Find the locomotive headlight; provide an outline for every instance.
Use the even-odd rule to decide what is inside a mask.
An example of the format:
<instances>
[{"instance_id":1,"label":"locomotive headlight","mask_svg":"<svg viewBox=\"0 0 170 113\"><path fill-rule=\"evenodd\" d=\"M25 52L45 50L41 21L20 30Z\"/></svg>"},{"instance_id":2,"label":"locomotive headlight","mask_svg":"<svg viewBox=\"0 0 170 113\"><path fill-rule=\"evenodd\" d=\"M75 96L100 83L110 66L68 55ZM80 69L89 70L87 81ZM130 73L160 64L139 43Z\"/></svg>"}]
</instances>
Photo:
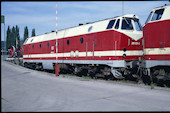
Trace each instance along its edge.
<instances>
[{"instance_id":1,"label":"locomotive headlight","mask_svg":"<svg viewBox=\"0 0 170 113\"><path fill-rule=\"evenodd\" d=\"M127 57L126 56L126 54L123 54L123 58Z\"/></svg>"},{"instance_id":2,"label":"locomotive headlight","mask_svg":"<svg viewBox=\"0 0 170 113\"><path fill-rule=\"evenodd\" d=\"M126 52L126 48L123 48L123 51Z\"/></svg>"},{"instance_id":3,"label":"locomotive headlight","mask_svg":"<svg viewBox=\"0 0 170 113\"><path fill-rule=\"evenodd\" d=\"M137 15L132 16L135 18L136 16Z\"/></svg>"}]
</instances>

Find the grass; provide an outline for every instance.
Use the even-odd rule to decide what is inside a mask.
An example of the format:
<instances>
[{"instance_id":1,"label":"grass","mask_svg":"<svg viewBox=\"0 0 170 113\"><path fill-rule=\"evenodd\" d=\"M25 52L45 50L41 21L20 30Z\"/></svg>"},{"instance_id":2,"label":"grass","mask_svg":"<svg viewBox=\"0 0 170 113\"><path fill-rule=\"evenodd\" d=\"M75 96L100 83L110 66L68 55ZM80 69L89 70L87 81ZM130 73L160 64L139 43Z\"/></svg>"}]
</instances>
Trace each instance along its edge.
<instances>
[{"instance_id":1,"label":"grass","mask_svg":"<svg viewBox=\"0 0 170 113\"><path fill-rule=\"evenodd\" d=\"M164 86L165 88L169 88L168 87L165 83Z\"/></svg>"},{"instance_id":2,"label":"grass","mask_svg":"<svg viewBox=\"0 0 170 113\"><path fill-rule=\"evenodd\" d=\"M20 67L21 66L24 66L22 62L19 62Z\"/></svg>"},{"instance_id":3,"label":"grass","mask_svg":"<svg viewBox=\"0 0 170 113\"><path fill-rule=\"evenodd\" d=\"M157 84L152 82L150 86L151 86L151 89L154 89L155 86L157 86Z\"/></svg>"},{"instance_id":4,"label":"grass","mask_svg":"<svg viewBox=\"0 0 170 113\"><path fill-rule=\"evenodd\" d=\"M74 75L71 74L62 74L63 77L72 76Z\"/></svg>"},{"instance_id":5,"label":"grass","mask_svg":"<svg viewBox=\"0 0 170 113\"><path fill-rule=\"evenodd\" d=\"M87 79L91 79L91 77L82 75L82 78Z\"/></svg>"},{"instance_id":6,"label":"grass","mask_svg":"<svg viewBox=\"0 0 170 113\"><path fill-rule=\"evenodd\" d=\"M123 79L119 81L123 82L127 82L127 79L126 81L124 77Z\"/></svg>"}]
</instances>

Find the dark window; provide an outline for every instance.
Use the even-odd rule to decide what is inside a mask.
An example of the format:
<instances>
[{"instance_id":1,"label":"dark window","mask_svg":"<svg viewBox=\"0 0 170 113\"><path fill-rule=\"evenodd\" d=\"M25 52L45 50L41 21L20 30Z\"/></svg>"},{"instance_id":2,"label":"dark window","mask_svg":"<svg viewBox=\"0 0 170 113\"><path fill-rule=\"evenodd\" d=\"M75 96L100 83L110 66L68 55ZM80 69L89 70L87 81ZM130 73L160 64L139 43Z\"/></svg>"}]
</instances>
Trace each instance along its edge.
<instances>
[{"instance_id":1,"label":"dark window","mask_svg":"<svg viewBox=\"0 0 170 113\"><path fill-rule=\"evenodd\" d=\"M47 44L47 47L49 47L49 41Z\"/></svg>"},{"instance_id":2,"label":"dark window","mask_svg":"<svg viewBox=\"0 0 170 113\"><path fill-rule=\"evenodd\" d=\"M83 43L84 39L82 37L80 40L80 43Z\"/></svg>"},{"instance_id":3,"label":"dark window","mask_svg":"<svg viewBox=\"0 0 170 113\"><path fill-rule=\"evenodd\" d=\"M32 45L32 48L34 48L34 45Z\"/></svg>"},{"instance_id":4,"label":"dark window","mask_svg":"<svg viewBox=\"0 0 170 113\"><path fill-rule=\"evenodd\" d=\"M119 23L120 19L118 19L115 26L115 29L118 29L119 27Z\"/></svg>"},{"instance_id":5,"label":"dark window","mask_svg":"<svg viewBox=\"0 0 170 113\"><path fill-rule=\"evenodd\" d=\"M148 23L151 17L152 13L151 11L145 23L146 25Z\"/></svg>"},{"instance_id":6,"label":"dark window","mask_svg":"<svg viewBox=\"0 0 170 113\"><path fill-rule=\"evenodd\" d=\"M164 11L164 9L158 9L160 10L156 10L155 13L154 13L151 21L162 19L161 18Z\"/></svg>"},{"instance_id":7,"label":"dark window","mask_svg":"<svg viewBox=\"0 0 170 113\"><path fill-rule=\"evenodd\" d=\"M41 49L41 45L40 43L40 47Z\"/></svg>"},{"instance_id":8,"label":"dark window","mask_svg":"<svg viewBox=\"0 0 170 113\"><path fill-rule=\"evenodd\" d=\"M111 20L108 25L107 28L107 29L111 29L113 26L115 22L115 20Z\"/></svg>"},{"instance_id":9,"label":"dark window","mask_svg":"<svg viewBox=\"0 0 170 113\"><path fill-rule=\"evenodd\" d=\"M69 40L67 40L67 45L69 45Z\"/></svg>"},{"instance_id":10,"label":"dark window","mask_svg":"<svg viewBox=\"0 0 170 113\"><path fill-rule=\"evenodd\" d=\"M92 26L91 25L88 29L88 33L89 32L92 30Z\"/></svg>"},{"instance_id":11,"label":"dark window","mask_svg":"<svg viewBox=\"0 0 170 113\"><path fill-rule=\"evenodd\" d=\"M122 29L131 30L133 30L133 26L130 18L124 18L122 21Z\"/></svg>"}]
</instances>

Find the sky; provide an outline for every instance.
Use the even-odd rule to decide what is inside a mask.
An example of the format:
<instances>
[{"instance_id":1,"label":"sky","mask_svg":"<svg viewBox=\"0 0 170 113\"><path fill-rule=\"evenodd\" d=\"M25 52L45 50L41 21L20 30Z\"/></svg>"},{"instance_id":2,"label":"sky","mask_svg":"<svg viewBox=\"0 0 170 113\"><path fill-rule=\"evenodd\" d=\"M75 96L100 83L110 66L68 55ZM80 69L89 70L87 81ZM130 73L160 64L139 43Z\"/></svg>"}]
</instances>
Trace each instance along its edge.
<instances>
[{"instance_id":1,"label":"sky","mask_svg":"<svg viewBox=\"0 0 170 113\"><path fill-rule=\"evenodd\" d=\"M27 2L22 1L18 2L8 1L1 1L1 15L5 15L5 34L6 36L6 31L8 26L12 27L18 25L20 33L20 38L23 39L24 33L24 27L27 26L29 31L29 37L31 37L31 33L33 28L35 28L36 35L39 35L51 32L56 30L56 2L57 4L57 28L58 30L65 29L71 27L78 26L80 22L84 24L88 22L92 22L109 18L122 15L122 1L70 1L72 2L66 1L62 1L54 2L56 1L47 2L43 1L41 2L25 1ZM156 7L162 6L165 4L170 4L170 2L165 0L166 1L125 1L123 2L124 10L124 14L134 14L138 16L140 20L141 25L145 25L144 24L151 10ZM5 40L4 39L4 24L1 23L1 41Z\"/></svg>"}]
</instances>

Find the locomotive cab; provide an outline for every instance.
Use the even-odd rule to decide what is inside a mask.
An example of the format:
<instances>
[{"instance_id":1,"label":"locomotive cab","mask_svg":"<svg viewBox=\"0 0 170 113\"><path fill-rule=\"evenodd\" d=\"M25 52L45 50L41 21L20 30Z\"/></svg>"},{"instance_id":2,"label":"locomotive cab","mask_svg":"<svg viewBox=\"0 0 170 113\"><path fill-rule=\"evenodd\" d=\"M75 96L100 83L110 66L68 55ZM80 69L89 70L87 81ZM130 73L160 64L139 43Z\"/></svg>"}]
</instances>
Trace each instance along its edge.
<instances>
[{"instance_id":1,"label":"locomotive cab","mask_svg":"<svg viewBox=\"0 0 170 113\"><path fill-rule=\"evenodd\" d=\"M148 23L158 22L162 20L165 20L170 19L170 17L169 13L170 7L169 8L170 5L164 5L166 6L159 7L154 9L150 12L148 17L146 21L144 26Z\"/></svg>"},{"instance_id":2,"label":"locomotive cab","mask_svg":"<svg viewBox=\"0 0 170 113\"><path fill-rule=\"evenodd\" d=\"M132 14L128 14L130 15L126 15L119 18L120 20L120 25L118 28L115 24L114 30L118 32L119 32L121 38L119 39L118 43L120 50L123 50L124 52L123 56L123 60L127 61L134 60L138 60L140 56L141 58L143 53L142 50L143 46L142 44L143 34L142 27L139 21L139 17ZM114 40L118 39L118 37L114 37L117 38ZM131 58L128 57L132 56L131 57Z\"/></svg>"},{"instance_id":3,"label":"locomotive cab","mask_svg":"<svg viewBox=\"0 0 170 113\"><path fill-rule=\"evenodd\" d=\"M133 39L134 40L140 40L138 39L142 38L143 34L142 31L142 27L139 21L139 19L137 16L130 14L132 15L127 15L123 16L121 20L120 29L117 30L127 35Z\"/></svg>"},{"instance_id":4,"label":"locomotive cab","mask_svg":"<svg viewBox=\"0 0 170 113\"><path fill-rule=\"evenodd\" d=\"M143 37L142 27L139 21L139 17L133 14L129 14L127 15L126 15L118 17L114 20L115 19L110 20L109 25L108 23L107 29L112 28L113 35L112 34L113 40L112 38L113 44L113 54L114 54L112 58L117 60L121 63L115 63L117 62L113 60L113 64L111 65L110 63L111 69L112 67L111 71L114 77L118 78L122 78L122 76L128 76L125 74L129 73L137 75L137 71L139 66L139 62L138 62L142 57L143 53L142 49L143 49L142 41ZM119 73L119 75L117 74L114 73ZM112 24L112 27L111 26ZM120 74L121 73L123 74Z\"/></svg>"}]
</instances>

